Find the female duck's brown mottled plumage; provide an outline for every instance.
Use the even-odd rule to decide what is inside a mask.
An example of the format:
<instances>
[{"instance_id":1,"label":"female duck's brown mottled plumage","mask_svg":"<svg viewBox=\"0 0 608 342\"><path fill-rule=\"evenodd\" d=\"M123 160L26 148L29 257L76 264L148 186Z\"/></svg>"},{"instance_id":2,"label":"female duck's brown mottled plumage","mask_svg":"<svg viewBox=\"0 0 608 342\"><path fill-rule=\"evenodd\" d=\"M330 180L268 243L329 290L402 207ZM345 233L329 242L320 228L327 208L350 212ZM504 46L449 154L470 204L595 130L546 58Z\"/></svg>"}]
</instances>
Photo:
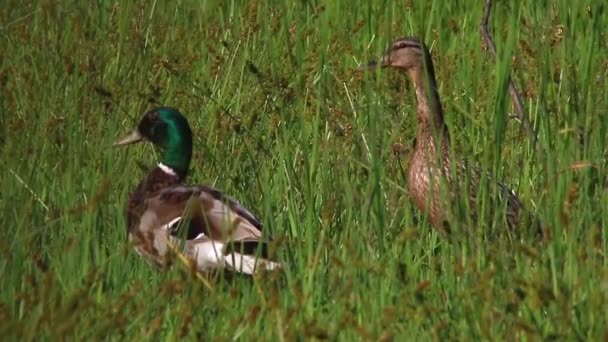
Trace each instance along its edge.
<instances>
[{"instance_id":1,"label":"female duck's brown mottled plumage","mask_svg":"<svg viewBox=\"0 0 608 342\"><path fill-rule=\"evenodd\" d=\"M480 181L484 174L477 168L468 169L460 158L453 158L451 153L448 130L444 121L443 112L438 93L431 56L425 44L415 38L402 38L395 41L379 63L373 62L368 67L393 67L406 72L414 85L416 96L418 129L415 150L411 158L408 174L408 189L416 206L427 216L434 228L449 233L450 223L457 215L455 205L459 196L468 196L469 217L474 221L478 219L476 210ZM490 206L506 202L506 223L509 228L517 228L520 224L520 218L524 211L521 203L515 194L503 184L496 183L498 198L491 198ZM449 198L442 198L441 193L450 193Z\"/></svg>"},{"instance_id":2,"label":"female duck's brown mottled plumage","mask_svg":"<svg viewBox=\"0 0 608 342\"><path fill-rule=\"evenodd\" d=\"M206 271L223 268L233 271L252 274L259 264L268 269L280 268L281 264L267 259L265 244L262 240L261 224L257 218L239 203L223 194L218 190L207 186L182 184L187 174L192 150L192 140L190 128L185 118L175 108L159 107L146 113L140 121L137 128L128 136L114 145L119 146L137 142L147 139L165 151L163 160L157 167L153 168L131 193L127 206L127 233L137 252L151 262L159 266L168 266L172 263L171 250L181 249L185 257L191 260L199 271ZM262 257L255 256L259 246Z\"/></svg>"}]
</instances>

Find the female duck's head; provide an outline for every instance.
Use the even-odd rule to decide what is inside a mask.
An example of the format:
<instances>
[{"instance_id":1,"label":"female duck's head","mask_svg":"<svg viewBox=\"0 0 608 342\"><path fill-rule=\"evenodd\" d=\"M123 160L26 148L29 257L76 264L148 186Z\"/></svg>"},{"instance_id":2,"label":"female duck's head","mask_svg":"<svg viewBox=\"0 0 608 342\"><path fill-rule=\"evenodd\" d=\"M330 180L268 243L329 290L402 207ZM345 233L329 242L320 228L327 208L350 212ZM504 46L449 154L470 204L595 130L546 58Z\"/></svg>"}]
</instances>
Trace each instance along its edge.
<instances>
[{"instance_id":1,"label":"female duck's head","mask_svg":"<svg viewBox=\"0 0 608 342\"><path fill-rule=\"evenodd\" d=\"M127 136L113 144L113 146L122 146L147 140L151 142L160 149L164 151L163 159L161 163L175 171L179 175L183 176L187 173L192 153L192 133L188 122L184 116L176 109L168 107L159 107L146 112L140 120L136 128Z\"/></svg>"},{"instance_id":2,"label":"female duck's head","mask_svg":"<svg viewBox=\"0 0 608 342\"><path fill-rule=\"evenodd\" d=\"M390 67L400 69L407 72L413 69L420 69L425 67L431 71L433 70L432 63L428 49L422 41L414 37L405 37L393 41L382 58L379 61L375 60L370 61L367 65L361 67L360 70L369 69L373 69L377 67L381 67L383 68Z\"/></svg>"}]
</instances>

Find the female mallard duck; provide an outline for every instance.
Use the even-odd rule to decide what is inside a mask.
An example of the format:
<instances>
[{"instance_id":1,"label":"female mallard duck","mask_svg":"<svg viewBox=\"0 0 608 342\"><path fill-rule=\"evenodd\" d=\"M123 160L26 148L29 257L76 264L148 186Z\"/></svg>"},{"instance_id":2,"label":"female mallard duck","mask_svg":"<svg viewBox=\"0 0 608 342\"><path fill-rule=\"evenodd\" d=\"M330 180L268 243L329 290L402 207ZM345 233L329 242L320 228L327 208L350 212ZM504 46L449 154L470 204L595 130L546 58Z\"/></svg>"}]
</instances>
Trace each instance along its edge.
<instances>
[{"instance_id":1,"label":"female mallard duck","mask_svg":"<svg viewBox=\"0 0 608 342\"><path fill-rule=\"evenodd\" d=\"M261 230L261 223L253 214L236 201L223 195L220 191L207 186L182 184L187 175L192 153L192 133L186 118L175 108L161 107L146 112L135 129L126 137L116 142L113 146L121 146L147 140L164 151L162 162L152 169L148 174L130 194L127 209L127 233L137 252L151 262L159 266L168 266L171 262L171 250L177 248L182 250L184 256L195 264L198 271L203 272L224 268L233 271L252 275L259 264L269 270L280 268L281 264L255 255L258 246L264 247ZM265 249L261 247L261 253L265 255Z\"/></svg>"},{"instance_id":2,"label":"female mallard duck","mask_svg":"<svg viewBox=\"0 0 608 342\"><path fill-rule=\"evenodd\" d=\"M453 204L457 201L457 195L464 191L468 180L468 202L470 218L476 221L479 216L475 209L480 186L480 179L486 176L489 184L494 183L497 188L498 198L492 198L490 205L506 204L506 223L509 228L517 228L524 212L521 202L513 192L504 185L493 181L488 174L482 173L478 168L468 169L462 160L451 155L449 133L445 122L437 88L432 60L429 52L424 43L415 38L406 37L396 40L379 62L372 61L366 68L389 67L404 71L410 78L415 89L417 104L417 116L418 128L415 149L411 159L408 174L408 189L417 208L428 217L432 226L442 232L450 233L450 222L457 211ZM442 198L441 186L446 186L450 196Z\"/></svg>"}]
</instances>

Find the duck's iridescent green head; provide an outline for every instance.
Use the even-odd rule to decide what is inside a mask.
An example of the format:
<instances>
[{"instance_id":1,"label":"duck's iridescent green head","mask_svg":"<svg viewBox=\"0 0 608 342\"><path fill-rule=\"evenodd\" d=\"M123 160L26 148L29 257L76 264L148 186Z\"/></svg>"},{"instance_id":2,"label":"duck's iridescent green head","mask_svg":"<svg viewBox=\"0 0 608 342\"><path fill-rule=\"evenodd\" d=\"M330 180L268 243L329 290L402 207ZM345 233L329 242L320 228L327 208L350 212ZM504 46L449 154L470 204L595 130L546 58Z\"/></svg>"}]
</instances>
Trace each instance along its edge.
<instances>
[{"instance_id":1,"label":"duck's iridescent green head","mask_svg":"<svg viewBox=\"0 0 608 342\"><path fill-rule=\"evenodd\" d=\"M147 140L151 142L156 146L164 151L162 163L184 177L187 173L192 153L192 133L188 122L184 116L176 109L168 107L161 107L150 110L144 114L136 128L127 136L114 143L113 146L122 146Z\"/></svg>"}]
</instances>

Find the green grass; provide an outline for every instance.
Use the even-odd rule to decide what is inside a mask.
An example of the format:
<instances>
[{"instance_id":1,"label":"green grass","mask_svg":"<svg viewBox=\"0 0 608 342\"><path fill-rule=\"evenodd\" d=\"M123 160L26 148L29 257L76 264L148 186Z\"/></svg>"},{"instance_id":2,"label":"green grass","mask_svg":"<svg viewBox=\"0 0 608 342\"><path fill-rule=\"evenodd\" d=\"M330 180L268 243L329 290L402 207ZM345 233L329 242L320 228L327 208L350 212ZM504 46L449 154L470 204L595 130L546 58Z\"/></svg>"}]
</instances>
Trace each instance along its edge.
<instances>
[{"instance_id":1,"label":"green grass","mask_svg":"<svg viewBox=\"0 0 608 342\"><path fill-rule=\"evenodd\" d=\"M0 155L2 162L0 201L3 227L0 240L0 337L15 340L73 338L152 339L293 340L297 338L342 340L465 339L558 339L595 340L608 337L607 174L608 43L606 7L596 1L529 1L495 5L491 22L499 56L496 62L480 45L481 4L434 1L186 1L170 2L121 1L72 6L55 1L25 2L6 0L0 10ZM283 275L215 282L211 292L182 266L161 274L140 259L127 244L124 211L127 193L143 175L136 162L152 165L158 158L149 144L116 151L106 147L133 127L141 114L156 104L176 106L189 118L197 138L190 182L214 185L243 202L262 218L266 233L281 241L278 256L289 265ZM407 198L405 171L416 130L412 89L403 75L382 71L365 75L352 70L360 61L379 55L393 38L406 35L422 36L432 49L442 100L455 149L516 189L526 206L541 217L552 239L519 247L500 240L464 239L449 244L434 232ZM503 119L512 108L505 84L507 73L513 71L538 134L538 149L532 148L519 122Z\"/></svg>"}]
</instances>

